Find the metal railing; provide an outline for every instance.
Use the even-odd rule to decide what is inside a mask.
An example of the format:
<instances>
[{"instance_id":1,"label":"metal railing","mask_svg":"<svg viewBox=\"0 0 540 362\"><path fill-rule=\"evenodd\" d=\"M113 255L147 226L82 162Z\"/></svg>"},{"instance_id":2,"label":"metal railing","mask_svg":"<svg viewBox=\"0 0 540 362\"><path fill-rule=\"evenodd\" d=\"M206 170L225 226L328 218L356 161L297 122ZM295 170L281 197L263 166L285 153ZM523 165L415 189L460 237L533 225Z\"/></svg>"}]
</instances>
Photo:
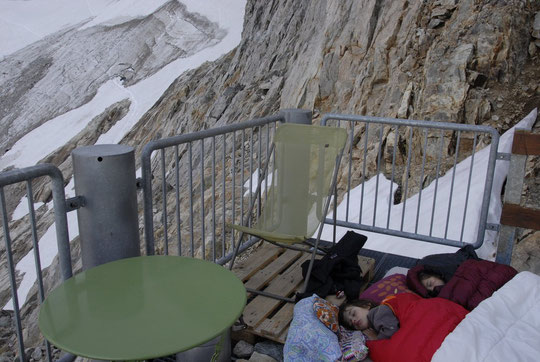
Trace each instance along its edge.
<instances>
[{"instance_id":1,"label":"metal railing","mask_svg":"<svg viewBox=\"0 0 540 362\"><path fill-rule=\"evenodd\" d=\"M150 142L144 148L142 154L142 165L146 251L148 255L159 253L168 254L172 252L171 245L176 244L175 254L201 258L222 264L226 263L231 257L237 241L234 234L226 226L227 222L242 222L244 216L260 209L262 201L251 192L257 184L257 178L267 161L271 161L270 146L277 122L284 121L284 115L275 115L245 122ZM160 155L152 160L153 151L158 151ZM155 215L160 224L154 228ZM242 246L243 250L257 240ZM161 237L156 246L156 234ZM159 205L159 211L153 209Z\"/></svg>"},{"instance_id":2,"label":"metal railing","mask_svg":"<svg viewBox=\"0 0 540 362\"><path fill-rule=\"evenodd\" d=\"M16 331L18 342L18 354L22 360L26 360L20 311L15 274L15 264L13 259L12 246L4 187L26 181L26 196L28 201L29 219L32 236L32 241L40 303L44 300L45 296L38 242L38 236L33 197L32 180L39 177L48 176L51 180L54 209L54 218L58 248L58 254L62 280L66 280L72 276L72 269L67 220L67 211L62 173L53 164L41 164L34 166L0 173L0 206L2 218L3 235L6 247L6 255L9 272ZM51 362L51 345L45 340L47 359ZM72 356L67 356L67 360L72 360Z\"/></svg>"},{"instance_id":3,"label":"metal railing","mask_svg":"<svg viewBox=\"0 0 540 362\"><path fill-rule=\"evenodd\" d=\"M338 197L345 200L344 212L338 211L336 225L344 227L458 247L468 243L477 248L482 245L486 229L491 228L487 221L488 210L494 174L499 136L496 130L490 127L438 122L337 114L328 114L323 116L321 124L344 127L349 129L348 160L343 159L342 166L347 168ZM480 210L471 210L472 185L472 179L484 178ZM480 144L488 145L490 151L481 166L474 166ZM373 204L364 203L369 178L374 181L375 194ZM479 222L476 234L468 229L467 218L477 212ZM351 193L357 185L360 189L359 204L352 205ZM441 192L439 185L444 176L451 186ZM461 174L460 180L466 180L466 187L456 184L456 172ZM381 195L383 177L388 193ZM421 169L419 174L412 174L412 169ZM359 215L354 219L351 214L353 210ZM466 193L456 192L457 187ZM334 221L327 219L326 224Z\"/></svg>"}]
</instances>

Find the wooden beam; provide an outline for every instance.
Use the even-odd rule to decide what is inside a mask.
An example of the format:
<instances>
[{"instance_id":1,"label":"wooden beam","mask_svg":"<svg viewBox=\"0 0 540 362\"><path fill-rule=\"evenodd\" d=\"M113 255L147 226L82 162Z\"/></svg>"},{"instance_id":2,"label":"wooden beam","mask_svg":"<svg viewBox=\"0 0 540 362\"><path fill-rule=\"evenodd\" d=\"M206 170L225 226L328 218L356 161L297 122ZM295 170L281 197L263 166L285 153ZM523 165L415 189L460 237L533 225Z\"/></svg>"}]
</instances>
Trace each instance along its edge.
<instances>
[{"instance_id":1,"label":"wooden beam","mask_svg":"<svg viewBox=\"0 0 540 362\"><path fill-rule=\"evenodd\" d=\"M520 130L516 130L514 136L512 148L512 154L529 155L540 155L540 134L533 134L527 131Z\"/></svg>"},{"instance_id":2,"label":"wooden beam","mask_svg":"<svg viewBox=\"0 0 540 362\"><path fill-rule=\"evenodd\" d=\"M516 204L504 203L500 223L506 225L523 228L529 229L540 230L540 210L523 207Z\"/></svg>"}]
</instances>

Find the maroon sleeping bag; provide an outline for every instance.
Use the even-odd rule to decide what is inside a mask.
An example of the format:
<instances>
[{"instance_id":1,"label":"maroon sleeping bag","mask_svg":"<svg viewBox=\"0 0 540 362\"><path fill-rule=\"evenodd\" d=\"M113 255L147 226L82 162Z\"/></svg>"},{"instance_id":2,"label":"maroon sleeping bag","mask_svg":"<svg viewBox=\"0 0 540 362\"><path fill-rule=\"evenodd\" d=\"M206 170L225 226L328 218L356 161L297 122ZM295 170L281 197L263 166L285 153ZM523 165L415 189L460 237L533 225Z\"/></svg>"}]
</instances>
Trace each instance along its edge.
<instances>
[{"instance_id":1,"label":"maroon sleeping bag","mask_svg":"<svg viewBox=\"0 0 540 362\"><path fill-rule=\"evenodd\" d=\"M437 297L448 299L457 303L469 310L474 309L480 302L489 297L497 290L516 275L517 271L510 266L485 260L479 260L469 259L462 262L453 275L443 286L436 289L438 292ZM421 283L418 277L420 271L427 269L425 265L418 265L408 271L407 278L407 283L410 289L425 297L428 297L428 291Z\"/></svg>"}]
</instances>

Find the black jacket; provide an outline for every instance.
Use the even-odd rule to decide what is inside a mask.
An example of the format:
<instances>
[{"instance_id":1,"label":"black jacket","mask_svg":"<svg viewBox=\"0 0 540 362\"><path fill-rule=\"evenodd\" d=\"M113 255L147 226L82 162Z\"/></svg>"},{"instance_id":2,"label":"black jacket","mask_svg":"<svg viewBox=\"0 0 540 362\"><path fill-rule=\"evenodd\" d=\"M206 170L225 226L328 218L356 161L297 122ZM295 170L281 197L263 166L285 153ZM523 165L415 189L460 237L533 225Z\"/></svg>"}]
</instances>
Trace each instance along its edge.
<instances>
[{"instance_id":1,"label":"black jacket","mask_svg":"<svg viewBox=\"0 0 540 362\"><path fill-rule=\"evenodd\" d=\"M338 291L344 291L348 299L357 299L363 283L361 276L362 271L358 263L358 253L367 240L366 236L356 233L352 231L348 231L328 252L322 259L315 260L313 266L307 289L305 293L297 295L297 300L310 296L314 293L323 298ZM302 263L302 274L305 279L309 265L309 261Z\"/></svg>"}]
</instances>

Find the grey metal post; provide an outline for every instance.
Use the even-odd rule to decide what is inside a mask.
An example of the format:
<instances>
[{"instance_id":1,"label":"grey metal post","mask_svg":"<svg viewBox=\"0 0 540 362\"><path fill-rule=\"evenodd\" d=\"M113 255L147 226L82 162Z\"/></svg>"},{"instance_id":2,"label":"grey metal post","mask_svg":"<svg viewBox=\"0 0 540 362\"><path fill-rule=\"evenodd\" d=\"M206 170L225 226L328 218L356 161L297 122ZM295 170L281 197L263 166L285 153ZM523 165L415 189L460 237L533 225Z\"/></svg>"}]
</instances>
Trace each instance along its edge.
<instances>
[{"instance_id":1,"label":"grey metal post","mask_svg":"<svg viewBox=\"0 0 540 362\"><path fill-rule=\"evenodd\" d=\"M504 203L520 204L521 200L523 185L523 181L525 177L525 171L526 167L527 155L515 154L511 154L506 185L505 188ZM517 227L507 225L500 225L498 239L496 261L505 264L510 265L512 256L512 252L516 236Z\"/></svg>"},{"instance_id":2,"label":"grey metal post","mask_svg":"<svg viewBox=\"0 0 540 362\"><path fill-rule=\"evenodd\" d=\"M308 110L298 109L285 109L280 111L280 115L284 117L286 123L312 124L312 112Z\"/></svg>"},{"instance_id":3,"label":"grey metal post","mask_svg":"<svg viewBox=\"0 0 540 362\"><path fill-rule=\"evenodd\" d=\"M128 257L140 256L140 247L138 222L134 149L125 145L97 145L77 148L72 153L76 195L84 197L85 205L77 210L79 230L81 241L82 266L84 270L111 261Z\"/></svg>"}]
</instances>

